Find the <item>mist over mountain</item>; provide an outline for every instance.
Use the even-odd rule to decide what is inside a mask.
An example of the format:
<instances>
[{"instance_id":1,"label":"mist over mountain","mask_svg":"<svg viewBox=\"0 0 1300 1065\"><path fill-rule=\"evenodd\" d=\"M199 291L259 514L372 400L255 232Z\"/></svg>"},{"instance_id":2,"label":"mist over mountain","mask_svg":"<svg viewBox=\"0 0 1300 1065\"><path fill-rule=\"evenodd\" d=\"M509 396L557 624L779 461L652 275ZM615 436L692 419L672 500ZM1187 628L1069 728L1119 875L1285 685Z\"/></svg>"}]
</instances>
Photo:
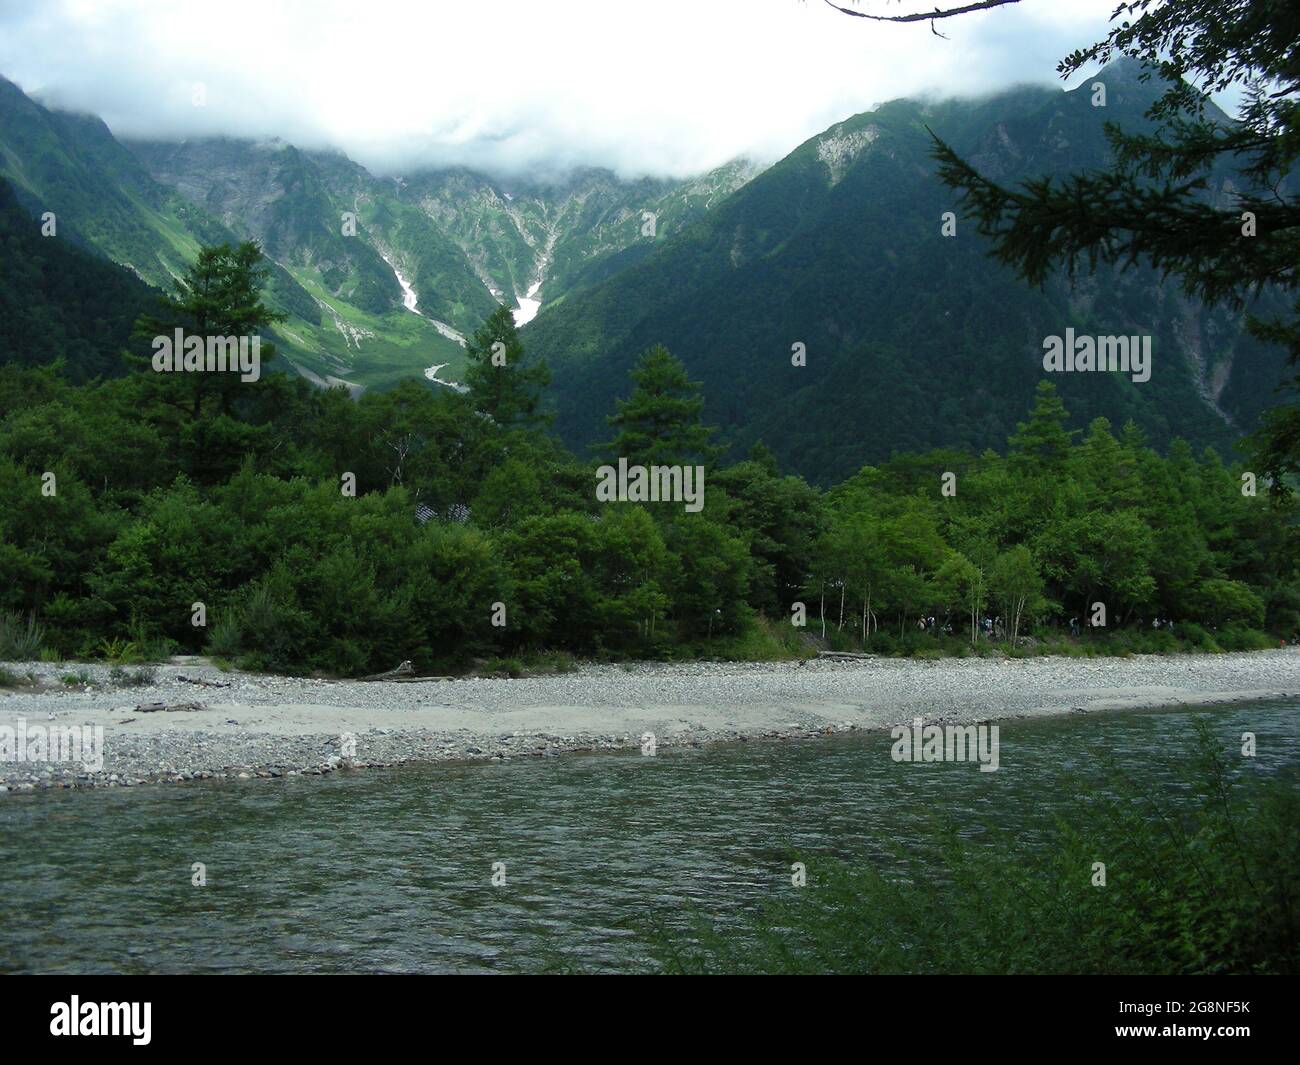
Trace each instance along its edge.
<instances>
[{"instance_id":1,"label":"mist over mountain","mask_svg":"<svg viewBox=\"0 0 1300 1065\"><path fill-rule=\"evenodd\" d=\"M207 8L146 2L86 4L15 0L0 11L0 70L50 108L99 114L120 138L136 140L283 139L305 149L340 151L383 178L455 167L527 180L559 177L581 167L605 168L622 177L688 178L743 155L771 162L813 133L878 101L936 91L966 95L989 91L1016 78L1049 80L1056 59L1081 40L1094 39L1110 12L1110 0L1063 0L1026 4L1014 23L984 16L955 20L943 42L922 24L874 34L822 4L785 0L742 7L662 0L650 10L598 0L569 0L561 13L531 0L500 0L493 4L412 4L403 0L269 4L238 0Z\"/></svg>"}]
</instances>

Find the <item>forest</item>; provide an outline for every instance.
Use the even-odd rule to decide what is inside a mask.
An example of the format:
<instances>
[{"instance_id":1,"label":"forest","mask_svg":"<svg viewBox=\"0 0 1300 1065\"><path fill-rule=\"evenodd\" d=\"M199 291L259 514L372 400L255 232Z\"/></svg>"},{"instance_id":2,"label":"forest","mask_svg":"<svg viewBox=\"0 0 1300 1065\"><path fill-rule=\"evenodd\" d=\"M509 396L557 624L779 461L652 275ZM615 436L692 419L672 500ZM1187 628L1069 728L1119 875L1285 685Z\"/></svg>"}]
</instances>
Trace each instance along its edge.
<instances>
[{"instance_id":1,"label":"forest","mask_svg":"<svg viewBox=\"0 0 1300 1065\"><path fill-rule=\"evenodd\" d=\"M277 317L261 300L268 267L254 243L206 247L177 290L140 318L121 373L90 379L66 358L44 366L0 365L0 658L151 660L175 653L205 653L245 669L346 676L377 672L409 658L420 671L560 669L575 656L602 658L796 658L827 649L886 654L1090 654L1273 647L1300 630L1300 580L1294 500L1211 449L1198 454L1178 439L1160 454L1134 425L1078 424L1046 380L1003 451L896 454L824 491L784 472L760 442L740 461L720 464L727 445L707 423L709 400L672 353L656 345L639 360L608 418L608 441L587 456L573 455L549 432L548 367L526 353L507 308L498 308L468 343L464 392L423 381L353 397L278 371L244 382L237 373L153 373L148 338L180 329L208 337L261 334ZM597 501L598 464L623 457L628 463L701 464L708 470L702 507ZM262 343L262 361L274 363L274 344Z\"/></svg>"}]
</instances>

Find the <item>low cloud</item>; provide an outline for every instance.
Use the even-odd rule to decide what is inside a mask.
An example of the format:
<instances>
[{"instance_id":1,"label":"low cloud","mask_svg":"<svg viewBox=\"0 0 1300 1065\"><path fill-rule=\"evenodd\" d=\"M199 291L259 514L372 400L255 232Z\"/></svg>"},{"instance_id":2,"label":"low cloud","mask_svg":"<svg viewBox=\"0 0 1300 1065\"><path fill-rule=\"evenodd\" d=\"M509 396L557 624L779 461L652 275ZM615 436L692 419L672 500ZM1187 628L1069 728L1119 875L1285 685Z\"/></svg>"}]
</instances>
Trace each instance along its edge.
<instances>
[{"instance_id":1,"label":"low cloud","mask_svg":"<svg viewBox=\"0 0 1300 1065\"><path fill-rule=\"evenodd\" d=\"M742 154L763 160L776 158L826 126L892 98L921 94L972 95L1027 81L1051 83L1060 57L1103 36L1114 0L1037 0L943 23L944 41L924 25L879 25L841 15L817 0L659 1L638 5L597 0L407 3L400 0L227 0L219 5L182 2L39 0L6 5L0 15L0 71L49 105L101 115L119 137L167 139L204 136L279 137L305 147L335 147L378 173L396 174L434 166L463 165L500 173L560 171L578 165L608 166L623 175L690 175Z\"/></svg>"}]
</instances>

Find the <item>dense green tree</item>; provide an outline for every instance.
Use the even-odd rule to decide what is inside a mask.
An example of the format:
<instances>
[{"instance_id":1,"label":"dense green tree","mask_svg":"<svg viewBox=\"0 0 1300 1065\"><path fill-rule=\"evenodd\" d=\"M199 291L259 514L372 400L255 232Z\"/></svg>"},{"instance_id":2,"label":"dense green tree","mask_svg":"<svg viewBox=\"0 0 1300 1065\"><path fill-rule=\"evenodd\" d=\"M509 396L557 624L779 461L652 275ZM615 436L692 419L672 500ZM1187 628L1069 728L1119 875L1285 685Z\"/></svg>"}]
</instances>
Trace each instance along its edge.
<instances>
[{"instance_id":1,"label":"dense green tree","mask_svg":"<svg viewBox=\"0 0 1300 1065\"><path fill-rule=\"evenodd\" d=\"M684 514L668 523L665 536L668 553L666 582L672 601L672 617L684 637L697 639L738 633L753 613L745 600L752 561L744 542L727 528L702 514Z\"/></svg>"},{"instance_id":2,"label":"dense green tree","mask_svg":"<svg viewBox=\"0 0 1300 1065\"><path fill-rule=\"evenodd\" d=\"M1005 455L948 451L900 455L861 470L823 495L797 478L782 477L773 456L761 447L731 467L710 467L704 511L629 502L597 503L590 468L543 432L479 416L473 397L413 383L356 397L274 374L235 394L226 411L217 392L204 392L196 420L139 360L132 372L112 380L71 383L62 369L0 366L0 608L38 619L52 651L81 656L127 645L141 655L204 650L255 669L374 673L409 657L421 669L458 669L479 660L549 649L626 656L730 653L736 647L788 654L790 604L801 596L820 617L806 635L886 653L962 648L943 633L954 615L970 621L971 642L980 649L985 609L1005 616L1008 640L1059 639L1066 621L1104 601L1109 622L1091 646L1172 650L1179 640L1148 620L1175 618L1180 640L1209 649L1261 646L1267 631L1292 638L1300 627L1300 558L1295 503L1255 497L1250 474L1176 441L1162 457L1129 425L1117 436L1098 418L1075 446L1067 404L1045 387ZM618 425L634 460L673 464L709 453L700 395L670 356L649 360ZM208 627L191 624L193 603L206 604ZM198 445L219 439L227 450L207 457ZM356 475L356 496L340 490L345 471Z\"/></svg>"},{"instance_id":3,"label":"dense green tree","mask_svg":"<svg viewBox=\"0 0 1300 1065\"><path fill-rule=\"evenodd\" d=\"M785 613L806 585L811 547L825 526L818 493L799 477L780 477L770 452L759 451L754 458L719 471L709 480L709 491L722 490L733 505L727 519L749 533L753 578L747 597L753 607L771 615Z\"/></svg>"},{"instance_id":4,"label":"dense green tree","mask_svg":"<svg viewBox=\"0 0 1300 1065\"><path fill-rule=\"evenodd\" d=\"M616 411L606 419L616 436L604 448L612 458L626 458L629 464L652 465L674 465L706 462L716 457L717 451L710 441L713 430L702 423L703 400L698 383L689 380L684 365L665 348L658 345L646 351L630 374L634 387L630 397L616 401Z\"/></svg>"},{"instance_id":5,"label":"dense green tree","mask_svg":"<svg viewBox=\"0 0 1300 1065\"><path fill-rule=\"evenodd\" d=\"M1074 445L1073 438L1075 434L1067 429L1068 413L1054 385L1045 380L1038 383L1034 404L1027 421L1018 425L1017 430L1009 439L1009 454L1014 459L1018 459L1037 473L1057 473L1061 472Z\"/></svg>"},{"instance_id":6,"label":"dense green tree","mask_svg":"<svg viewBox=\"0 0 1300 1065\"><path fill-rule=\"evenodd\" d=\"M499 425L506 428L534 428L548 421L541 411L541 392L550 383L550 371L544 361L529 358L521 341L510 309L500 305L467 342L465 348L466 361L465 382L475 409L490 417Z\"/></svg>"},{"instance_id":7,"label":"dense green tree","mask_svg":"<svg viewBox=\"0 0 1300 1065\"><path fill-rule=\"evenodd\" d=\"M979 618L988 601L988 580L984 571L959 552L952 552L940 567L935 576L936 596L944 607L957 607L968 615L971 643L974 647L978 643Z\"/></svg>"},{"instance_id":8,"label":"dense green tree","mask_svg":"<svg viewBox=\"0 0 1300 1065\"><path fill-rule=\"evenodd\" d=\"M1002 614L1012 646L1016 645L1023 622L1044 606L1043 582L1032 554L1026 546L1018 545L998 556L993 565L989 578L991 594L1002 607Z\"/></svg>"},{"instance_id":9,"label":"dense green tree","mask_svg":"<svg viewBox=\"0 0 1300 1065\"><path fill-rule=\"evenodd\" d=\"M42 233L41 222L22 209L9 183L0 179L0 361L27 367L62 360L71 378L82 381L99 376L113 376L123 373L122 352L128 347L135 320L152 306L158 294L130 271L91 254L68 239Z\"/></svg>"}]
</instances>

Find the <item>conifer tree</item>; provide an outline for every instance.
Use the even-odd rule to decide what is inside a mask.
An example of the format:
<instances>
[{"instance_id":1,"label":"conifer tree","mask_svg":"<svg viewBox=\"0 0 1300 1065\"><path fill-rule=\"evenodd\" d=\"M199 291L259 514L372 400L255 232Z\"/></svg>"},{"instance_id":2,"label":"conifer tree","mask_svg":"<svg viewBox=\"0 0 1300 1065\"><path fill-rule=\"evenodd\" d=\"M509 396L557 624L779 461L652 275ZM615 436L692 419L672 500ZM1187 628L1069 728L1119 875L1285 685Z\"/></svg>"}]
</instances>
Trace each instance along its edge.
<instances>
[{"instance_id":1,"label":"conifer tree","mask_svg":"<svg viewBox=\"0 0 1300 1065\"><path fill-rule=\"evenodd\" d=\"M535 428L550 421L541 409L541 392L550 383L551 375L545 361L528 359L510 309L500 305L466 343L467 367L464 379L474 406L504 428L513 429Z\"/></svg>"},{"instance_id":2,"label":"conifer tree","mask_svg":"<svg viewBox=\"0 0 1300 1065\"><path fill-rule=\"evenodd\" d=\"M268 278L262 252L256 242L246 241L234 247L228 244L201 247L194 264L175 284L175 293L161 298L158 313L140 316L134 331L137 338L171 337L178 327L187 335L200 337L251 338L284 317L266 305L260 296ZM229 371L158 375L158 382L170 404L188 411L191 420L197 421L203 413L207 399L217 397L221 413L229 416L240 387L249 384L237 374ZM275 357L275 344L260 341L259 361L263 366Z\"/></svg>"},{"instance_id":3,"label":"conifer tree","mask_svg":"<svg viewBox=\"0 0 1300 1065\"><path fill-rule=\"evenodd\" d=\"M704 401L698 383L689 379L684 364L660 344L645 353L631 372L634 388L630 398L616 401L616 411L606 419L616 436L605 448L614 458L626 458L630 464L669 465L713 460L720 450L709 442L714 428L704 426L701 419Z\"/></svg>"}]
</instances>

